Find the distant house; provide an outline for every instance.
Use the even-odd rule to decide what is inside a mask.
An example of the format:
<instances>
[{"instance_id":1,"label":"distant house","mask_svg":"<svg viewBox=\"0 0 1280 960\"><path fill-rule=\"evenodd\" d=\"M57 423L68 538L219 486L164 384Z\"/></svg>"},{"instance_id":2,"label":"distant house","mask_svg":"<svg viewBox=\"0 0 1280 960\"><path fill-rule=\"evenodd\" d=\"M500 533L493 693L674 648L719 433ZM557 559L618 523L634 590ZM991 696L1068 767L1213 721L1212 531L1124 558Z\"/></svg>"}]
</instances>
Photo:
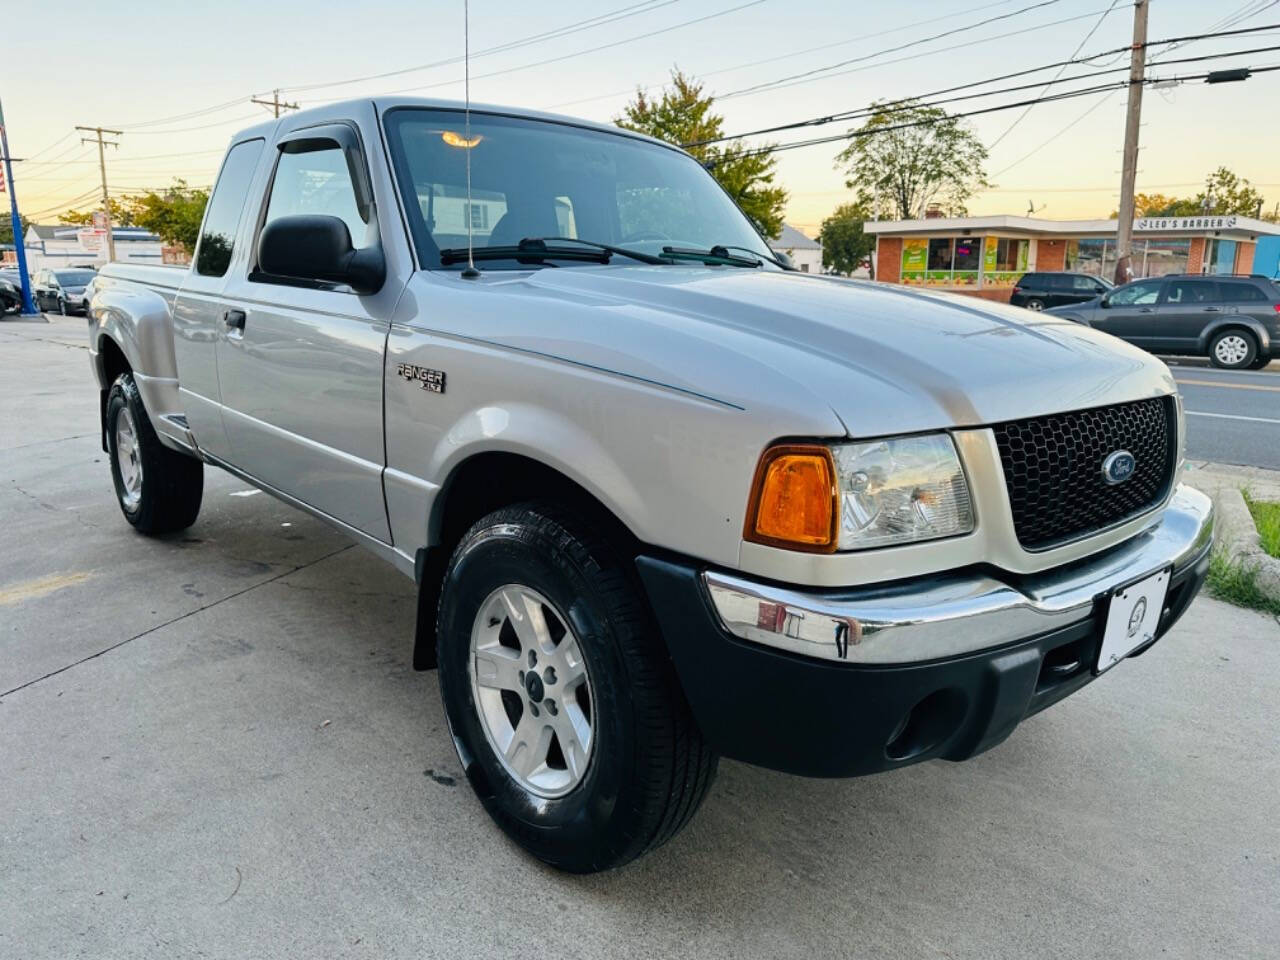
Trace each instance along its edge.
<instances>
[{"instance_id":1,"label":"distant house","mask_svg":"<svg viewBox=\"0 0 1280 960\"><path fill-rule=\"evenodd\" d=\"M33 274L40 269L55 269L76 266L100 266L107 261L105 234L97 234L91 229L74 225L47 225L31 224L23 236L29 272ZM158 264L163 262L163 242L158 235L139 227L116 227L112 230L117 262L136 262Z\"/></svg>"},{"instance_id":2,"label":"distant house","mask_svg":"<svg viewBox=\"0 0 1280 960\"><path fill-rule=\"evenodd\" d=\"M769 244L774 253L785 253L792 261L800 272L822 274L822 246L820 242L810 239L794 227L784 223L779 237Z\"/></svg>"}]
</instances>

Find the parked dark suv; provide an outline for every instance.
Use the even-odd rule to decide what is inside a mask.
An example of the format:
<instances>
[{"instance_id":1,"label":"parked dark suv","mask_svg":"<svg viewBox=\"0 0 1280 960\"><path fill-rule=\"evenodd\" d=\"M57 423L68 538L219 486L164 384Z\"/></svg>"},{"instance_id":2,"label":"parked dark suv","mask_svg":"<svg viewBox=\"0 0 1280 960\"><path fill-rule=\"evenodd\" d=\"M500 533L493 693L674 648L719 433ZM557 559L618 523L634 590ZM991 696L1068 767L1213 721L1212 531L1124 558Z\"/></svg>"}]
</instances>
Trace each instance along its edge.
<instances>
[{"instance_id":1,"label":"parked dark suv","mask_svg":"<svg viewBox=\"0 0 1280 960\"><path fill-rule=\"evenodd\" d=\"M1101 278L1086 274L1067 272L1031 272L1023 275L1015 287L1010 300L1011 304L1038 311L1051 307L1081 303L1093 299L1111 289L1113 284Z\"/></svg>"},{"instance_id":2,"label":"parked dark suv","mask_svg":"<svg viewBox=\"0 0 1280 960\"><path fill-rule=\"evenodd\" d=\"M1048 311L1097 328L1155 353L1207 356L1215 366L1231 369L1261 368L1280 353L1280 289L1273 280L1260 276L1173 275L1133 281L1085 303Z\"/></svg>"}]
</instances>

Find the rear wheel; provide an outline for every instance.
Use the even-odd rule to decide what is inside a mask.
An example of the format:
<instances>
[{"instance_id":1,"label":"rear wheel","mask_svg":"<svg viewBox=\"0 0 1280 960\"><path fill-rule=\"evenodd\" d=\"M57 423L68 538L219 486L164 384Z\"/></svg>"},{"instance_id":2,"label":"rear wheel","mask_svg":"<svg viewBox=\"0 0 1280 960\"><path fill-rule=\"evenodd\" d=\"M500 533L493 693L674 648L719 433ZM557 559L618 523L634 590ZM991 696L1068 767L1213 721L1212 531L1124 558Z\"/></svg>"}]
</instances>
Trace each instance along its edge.
<instances>
[{"instance_id":1,"label":"rear wheel","mask_svg":"<svg viewBox=\"0 0 1280 960\"><path fill-rule=\"evenodd\" d=\"M1257 357L1257 344L1252 335L1242 330L1227 330L1217 334L1212 340L1209 349L1210 360L1214 366L1226 369L1245 369L1250 367Z\"/></svg>"},{"instance_id":2,"label":"rear wheel","mask_svg":"<svg viewBox=\"0 0 1280 960\"><path fill-rule=\"evenodd\" d=\"M1025 307L1030 310L1037 312L1043 311L1045 305L1043 300L1036 298L1031 298L1026 302Z\"/></svg>"},{"instance_id":3,"label":"rear wheel","mask_svg":"<svg viewBox=\"0 0 1280 960\"><path fill-rule=\"evenodd\" d=\"M200 461L165 447L156 436L131 373L123 373L116 379L108 396L106 415L107 444L113 479L119 505L127 521L142 533L161 534L184 529L194 522L201 506L203 487L203 465Z\"/></svg>"},{"instance_id":4,"label":"rear wheel","mask_svg":"<svg viewBox=\"0 0 1280 960\"><path fill-rule=\"evenodd\" d=\"M445 575L437 634L441 694L460 760L474 790L497 824L528 852L556 867L579 873L616 867L665 842L686 824L707 794L718 760L702 740L625 560L586 524L552 504L528 504L495 511L472 527L455 550Z\"/></svg>"}]
</instances>

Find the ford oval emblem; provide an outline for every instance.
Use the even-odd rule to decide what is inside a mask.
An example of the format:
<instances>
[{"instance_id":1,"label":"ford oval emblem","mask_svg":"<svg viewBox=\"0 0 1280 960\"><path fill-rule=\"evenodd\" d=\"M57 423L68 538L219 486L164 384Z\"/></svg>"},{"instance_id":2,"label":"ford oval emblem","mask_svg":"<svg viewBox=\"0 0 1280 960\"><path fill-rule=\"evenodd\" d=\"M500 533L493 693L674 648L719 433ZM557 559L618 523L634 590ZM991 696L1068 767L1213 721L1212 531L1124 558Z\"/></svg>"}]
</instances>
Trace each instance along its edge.
<instances>
[{"instance_id":1,"label":"ford oval emblem","mask_svg":"<svg viewBox=\"0 0 1280 960\"><path fill-rule=\"evenodd\" d=\"M1132 476L1136 469L1136 459L1129 451L1121 449L1113 452L1106 457L1102 465L1102 472L1105 482L1111 485L1115 485L1125 482Z\"/></svg>"}]
</instances>

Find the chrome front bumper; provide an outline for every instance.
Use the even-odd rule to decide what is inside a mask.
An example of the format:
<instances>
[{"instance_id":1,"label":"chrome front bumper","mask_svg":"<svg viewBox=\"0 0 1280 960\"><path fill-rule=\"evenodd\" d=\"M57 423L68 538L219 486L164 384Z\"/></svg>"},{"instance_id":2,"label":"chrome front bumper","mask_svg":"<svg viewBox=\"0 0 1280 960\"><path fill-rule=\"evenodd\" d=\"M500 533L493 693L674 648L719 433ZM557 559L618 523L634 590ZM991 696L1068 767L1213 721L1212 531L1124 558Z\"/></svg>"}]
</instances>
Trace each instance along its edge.
<instances>
[{"instance_id":1,"label":"chrome front bumper","mask_svg":"<svg viewBox=\"0 0 1280 960\"><path fill-rule=\"evenodd\" d=\"M1018 578L1000 579L997 574L975 573L950 574L835 593L802 592L754 582L715 571L702 573L703 583L724 628L737 637L812 658L860 664L902 664L946 658L992 648L1052 631L1092 616L1095 602L1119 587L1168 567L1176 574L1206 553L1213 539L1213 506L1208 497L1193 488L1179 485L1155 524L1116 547L1069 565Z\"/></svg>"}]
</instances>

